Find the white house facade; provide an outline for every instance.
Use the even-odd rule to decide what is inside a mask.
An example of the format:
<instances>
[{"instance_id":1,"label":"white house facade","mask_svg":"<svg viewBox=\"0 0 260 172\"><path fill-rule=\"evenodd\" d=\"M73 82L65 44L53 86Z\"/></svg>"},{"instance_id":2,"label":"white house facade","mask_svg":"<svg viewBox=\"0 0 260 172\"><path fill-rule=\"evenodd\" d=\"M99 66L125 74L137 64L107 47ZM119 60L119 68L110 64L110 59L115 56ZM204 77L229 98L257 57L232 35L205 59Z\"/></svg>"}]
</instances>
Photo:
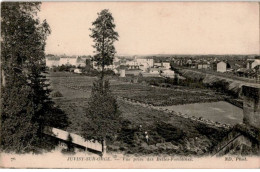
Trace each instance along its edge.
<instances>
[{"instance_id":1,"label":"white house facade","mask_svg":"<svg viewBox=\"0 0 260 172\"><path fill-rule=\"evenodd\" d=\"M227 71L227 63L222 61L220 62L218 62L217 65L217 72L222 72L222 73Z\"/></svg>"}]
</instances>

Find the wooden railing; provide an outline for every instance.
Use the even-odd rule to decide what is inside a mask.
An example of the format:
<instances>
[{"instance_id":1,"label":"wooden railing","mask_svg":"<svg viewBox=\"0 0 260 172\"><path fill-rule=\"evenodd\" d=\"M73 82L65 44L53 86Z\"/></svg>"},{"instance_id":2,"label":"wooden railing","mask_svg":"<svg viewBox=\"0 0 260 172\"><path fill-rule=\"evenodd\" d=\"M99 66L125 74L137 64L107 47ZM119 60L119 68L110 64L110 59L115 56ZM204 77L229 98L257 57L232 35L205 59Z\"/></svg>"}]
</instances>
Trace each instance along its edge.
<instances>
[{"instance_id":1,"label":"wooden railing","mask_svg":"<svg viewBox=\"0 0 260 172\"><path fill-rule=\"evenodd\" d=\"M103 154L105 153L105 143L100 143L99 141L93 140L88 140L79 135L72 133L70 133L66 131L60 129L49 127L45 127L43 133L47 135L51 136L63 141L68 142L69 135L71 138L71 143L75 144L76 145L80 145L78 146L84 147L88 149L92 149L92 150L100 152Z\"/></svg>"}]
</instances>

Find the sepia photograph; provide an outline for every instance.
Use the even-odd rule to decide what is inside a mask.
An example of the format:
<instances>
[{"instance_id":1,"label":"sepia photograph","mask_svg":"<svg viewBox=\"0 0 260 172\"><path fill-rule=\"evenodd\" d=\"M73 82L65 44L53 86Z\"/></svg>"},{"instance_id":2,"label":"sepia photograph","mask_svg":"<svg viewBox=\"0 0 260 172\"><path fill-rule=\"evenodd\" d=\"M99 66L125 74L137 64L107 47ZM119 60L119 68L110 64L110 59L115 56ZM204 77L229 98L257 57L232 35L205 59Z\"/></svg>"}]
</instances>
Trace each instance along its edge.
<instances>
[{"instance_id":1,"label":"sepia photograph","mask_svg":"<svg viewBox=\"0 0 260 172\"><path fill-rule=\"evenodd\" d=\"M1 1L1 55L0 158L0 168L46 168L129 169L218 168L260 168L260 2L100 2L39 2L20 1L15 2Z\"/></svg>"}]
</instances>

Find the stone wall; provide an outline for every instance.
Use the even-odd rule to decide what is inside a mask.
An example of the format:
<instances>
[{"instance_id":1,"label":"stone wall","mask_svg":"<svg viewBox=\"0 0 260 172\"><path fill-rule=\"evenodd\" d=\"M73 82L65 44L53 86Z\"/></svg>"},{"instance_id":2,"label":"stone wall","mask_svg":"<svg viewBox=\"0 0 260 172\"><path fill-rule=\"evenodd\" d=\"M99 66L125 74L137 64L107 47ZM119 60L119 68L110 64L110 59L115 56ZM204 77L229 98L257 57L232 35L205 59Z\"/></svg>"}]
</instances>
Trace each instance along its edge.
<instances>
[{"instance_id":1,"label":"stone wall","mask_svg":"<svg viewBox=\"0 0 260 172\"><path fill-rule=\"evenodd\" d=\"M243 101L243 113L244 115L243 120L244 124L248 125L253 126L260 129L260 86L259 88L255 87L244 86L242 87Z\"/></svg>"}]
</instances>

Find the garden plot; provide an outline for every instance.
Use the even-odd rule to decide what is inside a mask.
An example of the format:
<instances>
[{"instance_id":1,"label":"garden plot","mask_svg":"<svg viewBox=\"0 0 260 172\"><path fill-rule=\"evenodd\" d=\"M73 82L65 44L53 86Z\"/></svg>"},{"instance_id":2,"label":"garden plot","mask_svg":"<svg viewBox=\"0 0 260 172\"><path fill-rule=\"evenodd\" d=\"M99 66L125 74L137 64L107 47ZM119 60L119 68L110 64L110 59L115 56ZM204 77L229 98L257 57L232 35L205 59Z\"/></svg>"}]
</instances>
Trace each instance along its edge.
<instances>
[{"instance_id":1,"label":"garden plot","mask_svg":"<svg viewBox=\"0 0 260 172\"><path fill-rule=\"evenodd\" d=\"M184 87L178 87L169 89L156 87L152 87L147 85L138 84L134 84L117 80L118 79L111 79L110 81L111 85L111 89L113 93L117 96L130 98L144 103L148 103L157 106L166 106L182 104L194 103L207 102L211 102L223 100L223 96L218 94L212 90L204 89L199 89ZM53 77L49 77L52 83L52 90L58 90L67 97L86 98L90 97L91 89L93 83L96 78L95 77L91 77L79 75L74 75L68 74L67 78L64 74L60 76L59 76L58 77L56 73Z\"/></svg>"},{"instance_id":2,"label":"garden plot","mask_svg":"<svg viewBox=\"0 0 260 172\"><path fill-rule=\"evenodd\" d=\"M213 91L205 89L193 89L185 87L179 87L175 89L173 88L169 89L156 87L146 86L148 85L135 84L131 84L127 83L123 84L122 83L118 84L114 82L116 84L111 85L111 90L112 88L114 94L121 97L126 97L132 99L137 100L141 102L151 104L155 106L167 106L174 105L191 103L208 102L218 101L223 100L223 96L217 94Z\"/></svg>"}]
</instances>

